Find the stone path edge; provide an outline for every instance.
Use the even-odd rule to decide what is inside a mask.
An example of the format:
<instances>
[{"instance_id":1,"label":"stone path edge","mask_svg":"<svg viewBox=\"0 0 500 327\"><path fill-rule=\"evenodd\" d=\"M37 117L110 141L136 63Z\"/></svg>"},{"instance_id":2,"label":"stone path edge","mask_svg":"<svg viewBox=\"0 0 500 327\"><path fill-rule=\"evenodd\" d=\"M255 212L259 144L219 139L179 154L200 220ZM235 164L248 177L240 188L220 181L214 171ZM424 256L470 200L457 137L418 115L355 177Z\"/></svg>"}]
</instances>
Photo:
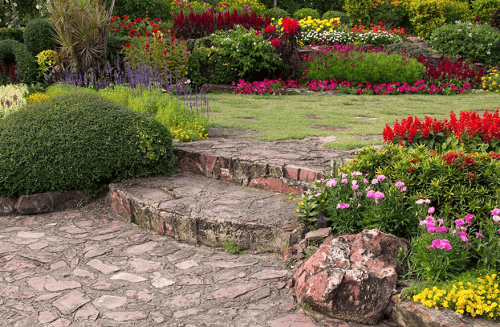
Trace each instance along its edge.
<instances>
[{"instance_id":1,"label":"stone path edge","mask_svg":"<svg viewBox=\"0 0 500 327\"><path fill-rule=\"evenodd\" d=\"M116 214L126 221L136 224L140 227L162 235L171 237L179 241L195 245L203 245L211 247L222 247L224 241L231 239L243 250L248 250L261 253L276 252L281 249L286 248L300 241L301 227L292 231L288 231L264 224L252 222L237 222L221 218L194 217L175 212L166 212L148 204L120 188L120 183L110 184L106 202Z\"/></svg>"}]
</instances>

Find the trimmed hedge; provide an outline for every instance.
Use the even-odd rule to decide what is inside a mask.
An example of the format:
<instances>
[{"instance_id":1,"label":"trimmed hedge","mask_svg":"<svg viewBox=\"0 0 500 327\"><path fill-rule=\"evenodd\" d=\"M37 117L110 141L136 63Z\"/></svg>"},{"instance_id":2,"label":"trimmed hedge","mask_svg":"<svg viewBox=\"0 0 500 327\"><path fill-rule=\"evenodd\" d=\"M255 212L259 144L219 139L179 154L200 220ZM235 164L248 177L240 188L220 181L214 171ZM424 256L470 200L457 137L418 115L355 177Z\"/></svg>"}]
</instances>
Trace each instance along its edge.
<instances>
[{"instance_id":1,"label":"trimmed hedge","mask_svg":"<svg viewBox=\"0 0 500 327\"><path fill-rule=\"evenodd\" d=\"M27 105L0 120L0 196L17 196L25 194L33 194L53 190L64 192L75 189L81 189L95 197L109 182L117 182L127 178L148 176L160 174L169 175L175 167L175 159L169 130L158 121L128 109L96 94L80 92L57 96L38 103Z\"/></svg>"},{"instance_id":2,"label":"trimmed hedge","mask_svg":"<svg viewBox=\"0 0 500 327\"><path fill-rule=\"evenodd\" d=\"M36 82L37 77L38 73L38 66L34 56L28 51L25 45L14 40L9 39L0 41L0 65L7 63L15 62L19 71L21 75L21 82L22 82L28 85L32 83Z\"/></svg>"},{"instance_id":3,"label":"trimmed hedge","mask_svg":"<svg viewBox=\"0 0 500 327\"><path fill-rule=\"evenodd\" d=\"M30 53L34 56L45 50L51 50L55 47L55 43L52 36L54 32L54 30L49 20L47 19L33 19L28 22L25 29L23 33L24 43Z\"/></svg>"}]
</instances>

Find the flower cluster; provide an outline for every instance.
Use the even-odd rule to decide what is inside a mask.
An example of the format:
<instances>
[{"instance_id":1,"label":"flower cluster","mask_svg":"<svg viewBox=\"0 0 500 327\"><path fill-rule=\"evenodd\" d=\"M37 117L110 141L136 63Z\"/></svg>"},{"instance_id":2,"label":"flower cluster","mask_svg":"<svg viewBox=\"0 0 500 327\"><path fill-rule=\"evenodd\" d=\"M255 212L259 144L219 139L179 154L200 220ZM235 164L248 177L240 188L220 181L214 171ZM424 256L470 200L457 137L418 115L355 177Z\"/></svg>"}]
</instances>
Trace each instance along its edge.
<instances>
[{"instance_id":1,"label":"flower cluster","mask_svg":"<svg viewBox=\"0 0 500 327\"><path fill-rule=\"evenodd\" d=\"M303 33L309 31L323 32L327 32L332 33L336 26L340 25L340 18L324 19L312 19L310 15L305 19L298 20L301 27Z\"/></svg>"},{"instance_id":2,"label":"flower cluster","mask_svg":"<svg viewBox=\"0 0 500 327\"><path fill-rule=\"evenodd\" d=\"M149 17L144 18L138 17L132 21L128 15L123 15L121 18L117 16L113 16L111 19L111 23L109 28L110 32L122 35L127 35L132 38L144 36L149 37L160 32L163 34L169 33L170 31L166 29L161 29L161 17L153 20Z\"/></svg>"},{"instance_id":3,"label":"flower cluster","mask_svg":"<svg viewBox=\"0 0 500 327\"><path fill-rule=\"evenodd\" d=\"M284 81L280 79L274 80L270 80L266 79L261 82L255 82L251 83L243 80L239 80L237 85L234 81L232 85L236 87L234 92L240 94L250 94L267 95L265 94L274 95L281 95L288 94L291 92L290 88L296 88L297 86L294 80L288 80Z\"/></svg>"},{"instance_id":4,"label":"flower cluster","mask_svg":"<svg viewBox=\"0 0 500 327\"><path fill-rule=\"evenodd\" d=\"M500 92L500 78L499 74L497 70L493 70L489 73L487 77L483 76L482 78L481 76L481 83L482 87L484 90L498 93Z\"/></svg>"},{"instance_id":5,"label":"flower cluster","mask_svg":"<svg viewBox=\"0 0 500 327\"><path fill-rule=\"evenodd\" d=\"M301 27L299 24L297 19L292 19L289 17L285 17L281 22L281 31L282 31L286 34L293 34L297 33L300 29Z\"/></svg>"},{"instance_id":6,"label":"flower cluster","mask_svg":"<svg viewBox=\"0 0 500 327\"><path fill-rule=\"evenodd\" d=\"M467 313L474 317L477 316L482 316L489 319L498 319L500 316L500 307L498 301L500 292L497 274L485 275L485 278L477 278L475 283L467 282L465 286L463 282L453 283L447 288L439 288L435 286L432 288L426 288L421 292L413 296L413 301L419 302L428 307L433 307L437 310L441 307L448 308L458 313L463 314Z\"/></svg>"},{"instance_id":7,"label":"flower cluster","mask_svg":"<svg viewBox=\"0 0 500 327\"><path fill-rule=\"evenodd\" d=\"M457 60L453 63L448 58L443 61L439 60L437 67L432 64L432 60L422 55L420 55L417 60L426 66L426 76L431 79L436 80L443 80L449 82L461 82L470 83L476 85L480 85L484 72L484 67L479 67L471 68L468 62L465 62L461 60Z\"/></svg>"},{"instance_id":8,"label":"flower cluster","mask_svg":"<svg viewBox=\"0 0 500 327\"><path fill-rule=\"evenodd\" d=\"M453 112L450 113L450 120L445 119L441 121L426 116L423 122L417 117L410 117L402 119L401 125L397 119L392 129L388 124L384 129L383 134L384 142L389 143L400 143L404 145L408 145L412 143L427 143L427 140L432 140L434 146L438 146L450 136L453 135L462 142L479 142L492 143L493 148L500 139L500 119L498 109L492 114L486 110L482 117L475 111L470 112L464 111L460 112L459 120Z\"/></svg>"}]
</instances>

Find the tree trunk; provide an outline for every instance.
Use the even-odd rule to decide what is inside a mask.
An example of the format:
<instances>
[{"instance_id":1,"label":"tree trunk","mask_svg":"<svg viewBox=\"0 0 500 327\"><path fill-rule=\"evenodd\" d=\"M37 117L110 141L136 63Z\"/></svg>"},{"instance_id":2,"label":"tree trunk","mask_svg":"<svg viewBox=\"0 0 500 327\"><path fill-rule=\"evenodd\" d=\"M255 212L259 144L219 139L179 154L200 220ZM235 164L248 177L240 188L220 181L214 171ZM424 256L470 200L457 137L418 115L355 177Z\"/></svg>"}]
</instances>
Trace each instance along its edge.
<instances>
[{"instance_id":1,"label":"tree trunk","mask_svg":"<svg viewBox=\"0 0 500 327\"><path fill-rule=\"evenodd\" d=\"M273 5L274 8L278 7L277 6L277 0L274 0ZM113 0L113 1L114 1L115 0Z\"/></svg>"}]
</instances>

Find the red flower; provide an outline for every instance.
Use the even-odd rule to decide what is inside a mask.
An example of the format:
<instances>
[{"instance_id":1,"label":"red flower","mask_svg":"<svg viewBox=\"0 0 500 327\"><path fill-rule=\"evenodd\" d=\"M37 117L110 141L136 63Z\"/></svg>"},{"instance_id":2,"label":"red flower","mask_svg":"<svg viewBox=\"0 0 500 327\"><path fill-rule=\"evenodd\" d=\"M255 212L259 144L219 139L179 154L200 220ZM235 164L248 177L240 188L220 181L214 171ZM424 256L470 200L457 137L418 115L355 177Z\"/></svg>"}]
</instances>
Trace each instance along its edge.
<instances>
[{"instance_id":1,"label":"red flower","mask_svg":"<svg viewBox=\"0 0 500 327\"><path fill-rule=\"evenodd\" d=\"M275 38L271 40L270 41L271 45L277 49L278 48L281 46L281 40L279 38Z\"/></svg>"},{"instance_id":2,"label":"red flower","mask_svg":"<svg viewBox=\"0 0 500 327\"><path fill-rule=\"evenodd\" d=\"M420 160L416 157L415 157L409 162L414 163L415 163L419 161Z\"/></svg>"},{"instance_id":3,"label":"red flower","mask_svg":"<svg viewBox=\"0 0 500 327\"><path fill-rule=\"evenodd\" d=\"M174 42L175 40L175 36L172 36L171 38L171 42Z\"/></svg>"},{"instance_id":4,"label":"red flower","mask_svg":"<svg viewBox=\"0 0 500 327\"><path fill-rule=\"evenodd\" d=\"M157 28L153 28L152 32L153 30L153 34L154 33L158 32L158 29Z\"/></svg>"},{"instance_id":5,"label":"red flower","mask_svg":"<svg viewBox=\"0 0 500 327\"><path fill-rule=\"evenodd\" d=\"M299 31L300 27L300 26L297 19L291 19L290 17L286 17L282 22L282 26L284 33L289 34L293 34Z\"/></svg>"},{"instance_id":6,"label":"red flower","mask_svg":"<svg viewBox=\"0 0 500 327\"><path fill-rule=\"evenodd\" d=\"M166 57L167 51L167 50L163 50L163 53Z\"/></svg>"},{"instance_id":7,"label":"red flower","mask_svg":"<svg viewBox=\"0 0 500 327\"><path fill-rule=\"evenodd\" d=\"M141 35L141 33L139 33L138 32L137 37L140 37Z\"/></svg>"},{"instance_id":8,"label":"red flower","mask_svg":"<svg viewBox=\"0 0 500 327\"><path fill-rule=\"evenodd\" d=\"M412 167L408 167L407 170L407 172L412 173L416 172L416 168Z\"/></svg>"},{"instance_id":9,"label":"red flower","mask_svg":"<svg viewBox=\"0 0 500 327\"><path fill-rule=\"evenodd\" d=\"M267 25L264 31L266 34L275 32L276 30L276 26L272 25L268 25L268 27Z\"/></svg>"},{"instance_id":10,"label":"red flower","mask_svg":"<svg viewBox=\"0 0 500 327\"><path fill-rule=\"evenodd\" d=\"M130 47L132 45L128 42L127 42L124 44L126 47Z\"/></svg>"},{"instance_id":11,"label":"red flower","mask_svg":"<svg viewBox=\"0 0 500 327\"><path fill-rule=\"evenodd\" d=\"M477 15L475 18L476 22L480 22L481 20Z\"/></svg>"},{"instance_id":12,"label":"red flower","mask_svg":"<svg viewBox=\"0 0 500 327\"><path fill-rule=\"evenodd\" d=\"M150 44L146 44L145 46L147 50L148 49L150 48Z\"/></svg>"},{"instance_id":13,"label":"red flower","mask_svg":"<svg viewBox=\"0 0 500 327\"><path fill-rule=\"evenodd\" d=\"M183 39L184 38L180 37L179 36L178 41L182 41Z\"/></svg>"}]
</instances>

